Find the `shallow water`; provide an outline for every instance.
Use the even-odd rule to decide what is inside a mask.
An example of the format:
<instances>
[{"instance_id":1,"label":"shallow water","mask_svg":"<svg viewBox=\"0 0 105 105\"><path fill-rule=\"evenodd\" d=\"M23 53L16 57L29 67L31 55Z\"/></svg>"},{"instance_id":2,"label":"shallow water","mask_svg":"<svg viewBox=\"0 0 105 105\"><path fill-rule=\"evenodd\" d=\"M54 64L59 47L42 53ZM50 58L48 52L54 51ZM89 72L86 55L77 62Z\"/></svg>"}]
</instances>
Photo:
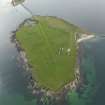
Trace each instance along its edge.
<instances>
[{"instance_id":1,"label":"shallow water","mask_svg":"<svg viewBox=\"0 0 105 105\"><path fill-rule=\"evenodd\" d=\"M26 10L20 5L13 7L10 4L9 0L4 0L0 1L0 105L35 105L36 103L36 99L32 96L31 91L26 87L28 86L27 75L19 62L17 61L18 53L15 47L11 42L10 39L11 35L11 31L15 30L21 22L25 19L31 17L30 13ZM75 0L71 0L67 1L63 0L52 0L54 1L44 0L45 1L40 0L36 1L37 0L28 0L23 4L32 11L33 15L51 15L61 17L68 21L69 21L78 25L85 29L98 34L98 36L105 33L104 26L105 28L105 24L104 7L105 1L103 0L79 0L81 1ZM105 57L105 51L104 47L105 41L102 37L98 37L89 41L84 43L85 51L85 55L83 58L83 62L81 65L81 67L84 72L92 70L94 71L87 75L89 85L85 86L88 88L84 88L84 94L85 95L81 94L81 98L77 101L83 103L80 105L87 105L85 104L92 105L105 105L105 99L104 101L105 93L105 83L104 79L105 69L104 63ZM96 83L94 88L90 84L92 83ZM69 103L69 97L68 99L67 97L67 102ZM94 89L94 94L89 94L93 92L93 91ZM77 105L74 103L70 105ZM76 100L72 100L72 102L74 101Z\"/></svg>"}]
</instances>

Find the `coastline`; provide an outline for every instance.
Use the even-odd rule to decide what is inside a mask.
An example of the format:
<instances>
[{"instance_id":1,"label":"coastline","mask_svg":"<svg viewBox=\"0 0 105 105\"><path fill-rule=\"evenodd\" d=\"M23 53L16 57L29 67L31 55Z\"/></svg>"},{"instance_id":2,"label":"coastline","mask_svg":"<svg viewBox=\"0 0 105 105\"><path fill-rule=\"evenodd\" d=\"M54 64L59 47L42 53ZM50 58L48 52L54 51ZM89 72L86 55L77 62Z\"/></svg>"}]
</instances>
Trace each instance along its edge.
<instances>
[{"instance_id":1,"label":"coastline","mask_svg":"<svg viewBox=\"0 0 105 105\"><path fill-rule=\"evenodd\" d=\"M30 64L29 65L28 60L25 52L24 49L22 49L20 44L18 40L16 38L16 33L23 24L28 20L33 20L31 19L26 19L23 23L19 25L18 29L15 29L17 30L12 32L13 34L11 40L12 38L12 41L15 45L19 53L19 60L22 64L28 73L30 75L26 78L28 78L30 82L29 81L29 85L28 88L32 90L32 94L37 97L40 97L40 101L42 101L43 96L47 96L51 98L55 98L57 100L62 100L65 95L66 95L68 91L73 90L77 90L83 82L82 83L82 79L80 71L80 65L79 67L81 60L80 60L82 56L80 53L81 53L80 43L83 41L91 38L90 35L85 34L81 34L81 36L77 41L77 46L78 54L76 63L75 72L75 80L65 85L62 90L55 92L45 88L41 87L38 86L38 82L32 77L32 71L31 73L32 68Z\"/></svg>"}]
</instances>

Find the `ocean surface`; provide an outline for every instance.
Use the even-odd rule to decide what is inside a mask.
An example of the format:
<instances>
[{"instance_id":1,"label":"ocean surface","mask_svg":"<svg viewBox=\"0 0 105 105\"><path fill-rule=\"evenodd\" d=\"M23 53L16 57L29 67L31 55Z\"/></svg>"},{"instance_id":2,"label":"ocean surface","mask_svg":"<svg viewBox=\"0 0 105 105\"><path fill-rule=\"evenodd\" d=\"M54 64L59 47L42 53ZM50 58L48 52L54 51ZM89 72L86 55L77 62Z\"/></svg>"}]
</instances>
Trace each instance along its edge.
<instances>
[{"instance_id":1,"label":"ocean surface","mask_svg":"<svg viewBox=\"0 0 105 105\"><path fill-rule=\"evenodd\" d=\"M86 75L86 83L82 89L78 92L77 91L69 92L65 98L65 103L62 103L62 105L105 105L105 38L101 36L104 35L105 31L105 10L105 1L103 0L50 0L27 0L24 2L24 6L28 8L32 13L34 15L43 15L56 16L64 19L71 22L71 23L75 24L88 31L96 34L96 36L97 37L82 43L84 48L84 54L81 63L81 69ZM17 27L18 29L19 24L23 22L27 18L31 17L31 14L24 8L20 5L14 7L10 4L10 0L1 0L0 3L0 105L39 105L36 98L31 94L31 90L29 88L28 90L28 85L27 74L21 64L19 63L18 58L19 55L17 50L14 45L11 41L12 31L16 30ZM45 102L43 105L54 105L54 103ZM59 103L56 103L56 105L59 105Z\"/></svg>"}]
</instances>

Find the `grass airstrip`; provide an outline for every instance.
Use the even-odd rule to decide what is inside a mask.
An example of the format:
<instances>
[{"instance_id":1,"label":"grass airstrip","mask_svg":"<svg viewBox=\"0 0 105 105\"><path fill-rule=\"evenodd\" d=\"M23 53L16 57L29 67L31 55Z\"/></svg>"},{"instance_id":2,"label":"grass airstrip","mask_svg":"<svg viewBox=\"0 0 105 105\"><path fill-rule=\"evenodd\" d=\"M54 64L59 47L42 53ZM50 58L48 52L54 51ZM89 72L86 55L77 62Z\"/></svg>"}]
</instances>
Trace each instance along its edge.
<instances>
[{"instance_id":1,"label":"grass airstrip","mask_svg":"<svg viewBox=\"0 0 105 105\"><path fill-rule=\"evenodd\" d=\"M75 74L75 70L77 55L77 47L75 37L75 32L76 32L80 31L78 27L74 26L74 25L67 22L62 19L59 19L55 17L41 16L36 16L32 18L33 22L28 23L28 22L21 26L17 32L16 33L16 37L19 42L21 46L25 51L26 52L29 64L32 66L32 75L34 79L38 81L38 85L42 87L44 87L54 91L56 91L60 89L66 84L75 79L74 72Z\"/></svg>"}]
</instances>

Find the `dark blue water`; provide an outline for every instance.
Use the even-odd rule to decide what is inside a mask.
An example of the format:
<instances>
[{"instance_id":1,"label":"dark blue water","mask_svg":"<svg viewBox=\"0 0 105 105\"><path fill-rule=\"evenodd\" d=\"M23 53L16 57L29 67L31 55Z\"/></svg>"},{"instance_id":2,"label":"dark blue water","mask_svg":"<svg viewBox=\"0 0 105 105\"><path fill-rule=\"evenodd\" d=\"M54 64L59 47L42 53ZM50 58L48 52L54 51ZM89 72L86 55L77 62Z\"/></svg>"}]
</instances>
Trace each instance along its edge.
<instances>
[{"instance_id":1,"label":"dark blue water","mask_svg":"<svg viewBox=\"0 0 105 105\"><path fill-rule=\"evenodd\" d=\"M96 81L97 83L96 86L97 84L96 89L94 100L94 105L105 105L105 47L104 49L105 42L105 38L97 38L97 41L96 42L92 42L90 43L92 47L91 50L91 52L94 57L94 61L96 73Z\"/></svg>"},{"instance_id":2,"label":"dark blue water","mask_svg":"<svg viewBox=\"0 0 105 105\"><path fill-rule=\"evenodd\" d=\"M21 22L25 19L30 17L30 14L20 5L14 8L9 4L8 0L2 0L0 4L0 105L36 105L36 98L32 96L31 91L26 87L28 86L27 75L21 64L20 65L17 59L18 58L18 54L17 50L13 44L10 39L11 35L11 31L15 30ZM57 16L65 19L66 20L78 25L82 28L83 28L91 32L95 32L99 36L105 33L105 17L104 15L105 11L104 12L105 5L104 7L105 1L103 0L67 0L69 1L61 0L52 0L54 1L44 0L45 1L40 0L36 1L37 0L27 0L24 4L25 6L31 10L34 15L48 15ZM68 93L67 103L72 105L105 105L105 99L104 101L105 95L105 49L104 45L105 43L105 39L101 37L97 37L97 38L91 40L84 43L85 54L84 54L81 65L81 70L87 74L86 77L88 82L83 89L81 95L77 92ZM68 101L71 100L70 102Z\"/></svg>"}]
</instances>

